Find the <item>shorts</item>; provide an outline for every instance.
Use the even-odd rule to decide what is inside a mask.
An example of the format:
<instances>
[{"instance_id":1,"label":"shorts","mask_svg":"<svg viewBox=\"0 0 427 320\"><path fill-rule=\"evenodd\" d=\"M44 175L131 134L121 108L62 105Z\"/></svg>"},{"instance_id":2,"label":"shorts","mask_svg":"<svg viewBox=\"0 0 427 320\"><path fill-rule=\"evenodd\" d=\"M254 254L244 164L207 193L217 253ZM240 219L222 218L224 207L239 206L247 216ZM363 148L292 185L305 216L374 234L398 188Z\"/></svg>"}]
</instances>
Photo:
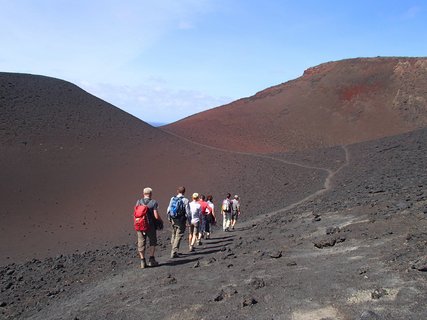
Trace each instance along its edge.
<instances>
[{"instance_id":1,"label":"shorts","mask_svg":"<svg viewBox=\"0 0 427 320\"><path fill-rule=\"evenodd\" d=\"M233 211L231 215L231 220L235 220L236 222L238 219L238 215L239 217L238 211Z\"/></svg>"},{"instance_id":2,"label":"shorts","mask_svg":"<svg viewBox=\"0 0 427 320\"><path fill-rule=\"evenodd\" d=\"M145 249L146 245L147 237L149 241L149 246L157 246L157 239L156 230L153 228L149 228L151 229L147 232L137 231L138 247L138 251L142 251Z\"/></svg>"},{"instance_id":3,"label":"shorts","mask_svg":"<svg viewBox=\"0 0 427 320\"><path fill-rule=\"evenodd\" d=\"M197 236L199 232L200 226L200 222L197 222L193 224L190 224L190 228L189 233L190 235L194 235Z\"/></svg>"}]
</instances>

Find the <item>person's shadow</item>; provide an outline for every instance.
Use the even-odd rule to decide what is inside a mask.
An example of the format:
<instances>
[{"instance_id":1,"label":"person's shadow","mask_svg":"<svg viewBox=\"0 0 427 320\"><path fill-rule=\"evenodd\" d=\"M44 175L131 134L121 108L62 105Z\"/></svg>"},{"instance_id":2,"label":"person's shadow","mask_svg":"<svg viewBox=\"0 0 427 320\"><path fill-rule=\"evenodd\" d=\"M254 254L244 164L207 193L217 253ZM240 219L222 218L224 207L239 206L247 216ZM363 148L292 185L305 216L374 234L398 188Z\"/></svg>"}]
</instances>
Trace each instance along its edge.
<instances>
[{"instance_id":1,"label":"person's shadow","mask_svg":"<svg viewBox=\"0 0 427 320\"><path fill-rule=\"evenodd\" d=\"M224 246L229 244L233 242L236 235L226 235L228 236L217 237L209 239L203 239L203 246L196 246L194 252L184 253L179 254L179 258L170 258L167 262L158 264L160 266L175 266L182 265L198 261L205 255L208 255L222 251L224 251Z\"/></svg>"},{"instance_id":2,"label":"person's shadow","mask_svg":"<svg viewBox=\"0 0 427 320\"><path fill-rule=\"evenodd\" d=\"M159 267L164 266L177 266L186 264L198 261L200 259L197 257L193 257L195 258L175 258L171 259L164 263L159 263ZM182 254L181 256L183 256Z\"/></svg>"}]
</instances>

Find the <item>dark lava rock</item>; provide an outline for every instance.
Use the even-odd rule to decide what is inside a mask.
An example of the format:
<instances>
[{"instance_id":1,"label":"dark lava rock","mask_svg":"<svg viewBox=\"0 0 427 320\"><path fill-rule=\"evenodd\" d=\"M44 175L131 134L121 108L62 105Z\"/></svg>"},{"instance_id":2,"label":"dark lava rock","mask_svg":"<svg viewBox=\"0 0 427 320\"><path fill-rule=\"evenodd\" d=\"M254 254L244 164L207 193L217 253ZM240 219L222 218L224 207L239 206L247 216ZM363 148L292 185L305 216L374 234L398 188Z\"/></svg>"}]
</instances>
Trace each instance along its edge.
<instances>
[{"instance_id":1,"label":"dark lava rock","mask_svg":"<svg viewBox=\"0 0 427 320\"><path fill-rule=\"evenodd\" d=\"M256 299L252 297L247 297L245 298L244 298L242 302L242 306L245 307L254 305L258 303Z\"/></svg>"},{"instance_id":2,"label":"dark lava rock","mask_svg":"<svg viewBox=\"0 0 427 320\"><path fill-rule=\"evenodd\" d=\"M277 259L282 257L282 251L279 250L277 251L272 252L268 255L272 258Z\"/></svg>"},{"instance_id":3,"label":"dark lava rock","mask_svg":"<svg viewBox=\"0 0 427 320\"><path fill-rule=\"evenodd\" d=\"M368 268L366 267L362 267L358 269L359 275L366 274L368 272Z\"/></svg>"},{"instance_id":4,"label":"dark lava rock","mask_svg":"<svg viewBox=\"0 0 427 320\"><path fill-rule=\"evenodd\" d=\"M285 265L290 266L297 266L297 263L294 261L290 261L292 262L289 262Z\"/></svg>"},{"instance_id":5,"label":"dark lava rock","mask_svg":"<svg viewBox=\"0 0 427 320\"><path fill-rule=\"evenodd\" d=\"M341 231L339 227L328 227L326 230L326 234L329 235L335 234L340 232Z\"/></svg>"},{"instance_id":6,"label":"dark lava rock","mask_svg":"<svg viewBox=\"0 0 427 320\"><path fill-rule=\"evenodd\" d=\"M427 272L427 256L426 258L418 260L412 265L412 269L415 269L422 272Z\"/></svg>"},{"instance_id":7,"label":"dark lava rock","mask_svg":"<svg viewBox=\"0 0 427 320\"><path fill-rule=\"evenodd\" d=\"M162 284L165 285L169 285L177 283L177 281L175 277L174 277L170 274L168 274L167 277L162 280Z\"/></svg>"},{"instance_id":8,"label":"dark lava rock","mask_svg":"<svg viewBox=\"0 0 427 320\"><path fill-rule=\"evenodd\" d=\"M64 268L64 264L60 263L56 263L58 264L54 265L53 269L58 269L56 270L63 269Z\"/></svg>"},{"instance_id":9,"label":"dark lava rock","mask_svg":"<svg viewBox=\"0 0 427 320\"><path fill-rule=\"evenodd\" d=\"M216 302L222 301L224 298L224 293L222 290L218 295L217 294L213 300Z\"/></svg>"},{"instance_id":10,"label":"dark lava rock","mask_svg":"<svg viewBox=\"0 0 427 320\"><path fill-rule=\"evenodd\" d=\"M51 290L53 291L49 291L47 294L48 297L54 296L59 294L60 292L60 290Z\"/></svg>"},{"instance_id":11,"label":"dark lava rock","mask_svg":"<svg viewBox=\"0 0 427 320\"><path fill-rule=\"evenodd\" d=\"M11 288L13 286L13 282L11 282L7 283L7 285L5 287L6 290Z\"/></svg>"},{"instance_id":12,"label":"dark lava rock","mask_svg":"<svg viewBox=\"0 0 427 320\"><path fill-rule=\"evenodd\" d=\"M321 220L321 216L319 214L315 213L313 213L313 217L314 216L312 220L314 222L322 221Z\"/></svg>"},{"instance_id":13,"label":"dark lava rock","mask_svg":"<svg viewBox=\"0 0 427 320\"><path fill-rule=\"evenodd\" d=\"M10 269L6 272L6 275L12 275L15 271L16 270Z\"/></svg>"},{"instance_id":14,"label":"dark lava rock","mask_svg":"<svg viewBox=\"0 0 427 320\"><path fill-rule=\"evenodd\" d=\"M214 297L216 298L212 299L217 302L220 301L221 301L226 298L228 298L238 293L236 289L234 287L230 286L227 287L220 291L220 293Z\"/></svg>"},{"instance_id":15,"label":"dark lava rock","mask_svg":"<svg viewBox=\"0 0 427 320\"><path fill-rule=\"evenodd\" d=\"M315 247L319 248L320 249L327 247L331 247L338 243L344 242L346 239L346 237L342 235L338 234L334 234L318 239L313 242Z\"/></svg>"},{"instance_id":16,"label":"dark lava rock","mask_svg":"<svg viewBox=\"0 0 427 320\"><path fill-rule=\"evenodd\" d=\"M265 287L266 285L263 279L261 278L255 278L251 280L250 285L254 287L255 289L259 289Z\"/></svg>"},{"instance_id":17,"label":"dark lava rock","mask_svg":"<svg viewBox=\"0 0 427 320\"><path fill-rule=\"evenodd\" d=\"M336 239L332 237L324 239L322 239L318 240L314 242L314 246L320 249L327 247L331 247L335 245L336 243Z\"/></svg>"},{"instance_id":18,"label":"dark lava rock","mask_svg":"<svg viewBox=\"0 0 427 320\"><path fill-rule=\"evenodd\" d=\"M0 305L0 307L4 307L7 306L7 303L5 302L1 302Z\"/></svg>"},{"instance_id":19,"label":"dark lava rock","mask_svg":"<svg viewBox=\"0 0 427 320\"><path fill-rule=\"evenodd\" d=\"M375 289L371 294L371 298L374 299L379 299L384 296L389 294L388 293L385 289L379 288L381 289Z\"/></svg>"},{"instance_id":20,"label":"dark lava rock","mask_svg":"<svg viewBox=\"0 0 427 320\"><path fill-rule=\"evenodd\" d=\"M358 320L381 320L381 317L377 314L372 311L368 310L362 313Z\"/></svg>"}]
</instances>

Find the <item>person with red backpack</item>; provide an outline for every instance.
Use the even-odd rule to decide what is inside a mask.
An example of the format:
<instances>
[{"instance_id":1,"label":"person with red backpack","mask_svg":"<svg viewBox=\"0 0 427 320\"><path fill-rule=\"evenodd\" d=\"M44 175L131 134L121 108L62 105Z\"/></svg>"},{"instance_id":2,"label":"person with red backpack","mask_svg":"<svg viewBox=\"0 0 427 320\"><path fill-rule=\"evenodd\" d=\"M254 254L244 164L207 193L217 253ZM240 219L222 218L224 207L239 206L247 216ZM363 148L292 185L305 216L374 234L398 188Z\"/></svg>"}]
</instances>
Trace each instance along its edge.
<instances>
[{"instance_id":1,"label":"person with red backpack","mask_svg":"<svg viewBox=\"0 0 427 320\"><path fill-rule=\"evenodd\" d=\"M207 216L210 211L210 208L208 204L205 200L207 198L203 194L199 196L199 201L198 201L201 207L201 217L199 233L197 243L197 245L202 245L202 241L201 240L205 235L206 230Z\"/></svg>"},{"instance_id":2,"label":"person with red backpack","mask_svg":"<svg viewBox=\"0 0 427 320\"><path fill-rule=\"evenodd\" d=\"M157 201L152 199L152 188L146 187L143 191L143 198L137 201L134 211L134 226L137 233L138 251L141 261L141 268L154 267L158 265L158 263L154 257L157 244L157 236L156 229L162 230L163 222L158 212L158 205ZM149 241L149 259L146 264L145 253L147 237Z\"/></svg>"},{"instance_id":3,"label":"person with red backpack","mask_svg":"<svg viewBox=\"0 0 427 320\"><path fill-rule=\"evenodd\" d=\"M215 224L216 220L215 214L214 210L213 197L212 195L208 195L207 198L208 207L207 208L208 213L206 217L205 231L206 235L206 239L209 239L212 231L211 230L211 226Z\"/></svg>"},{"instance_id":4,"label":"person with red backpack","mask_svg":"<svg viewBox=\"0 0 427 320\"><path fill-rule=\"evenodd\" d=\"M231 217L231 202L230 197L231 199L231 194L229 193L227 193L226 198L223 200L221 208L221 213L223 216L223 231L227 232L230 231Z\"/></svg>"}]
</instances>

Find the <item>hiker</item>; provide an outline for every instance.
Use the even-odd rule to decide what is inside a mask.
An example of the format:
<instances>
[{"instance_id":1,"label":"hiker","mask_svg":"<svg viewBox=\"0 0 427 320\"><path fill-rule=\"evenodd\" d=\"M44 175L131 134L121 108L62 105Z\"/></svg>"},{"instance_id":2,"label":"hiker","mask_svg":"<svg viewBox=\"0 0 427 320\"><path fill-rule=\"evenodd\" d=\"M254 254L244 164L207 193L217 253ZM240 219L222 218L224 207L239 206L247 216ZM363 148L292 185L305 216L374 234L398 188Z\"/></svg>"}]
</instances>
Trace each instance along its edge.
<instances>
[{"instance_id":1,"label":"hiker","mask_svg":"<svg viewBox=\"0 0 427 320\"><path fill-rule=\"evenodd\" d=\"M157 244L157 236L156 229L162 230L163 222L158 212L158 202L152 199L152 189L148 187L143 189L143 198L138 200L136 204L136 207L145 205L147 208L146 216L148 221L148 230L144 231L137 231L138 247L138 251L140 256L141 262L141 268L150 267L154 267L158 265L158 263L155 259L155 251ZM148 237L149 243L149 256L148 263L146 263L145 255L146 241Z\"/></svg>"},{"instance_id":2,"label":"hiker","mask_svg":"<svg viewBox=\"0 0 427 320\"><path fill-rule=\"evenodd\" d=\"M238 195L235 195L233 200L231 202L231 229L234 230L235 226L236 223L240 214L240 203Z\"/></svg>"},{"instance_id":3,"label":"hiker","mask_svg":"<svg viewBox=\"0 0 427 320\"><path fill-rule=\"evenodd\" d=\"M168 219L171 224L172 228L171 243L172 247L171 252L171 258L175 258L179 257L179 252L180 243L185 233L187 217L190 215L189 203L188 199L184 197L185 191L185 187L182 186L177 188L177 195L171 198L167 211Z\"/></svg>"},{"instance_id":4,"label":"hiker","mask_svg":"<svg viewBox=\"0 0 427 320\"><path fill-rule=\"evenodd\" d=\"M201 206L199 202L198 203L199 197L198 193L193 193L192 197L193 201L191 201L189 205L190 209L190 216L188 217L189 231L189 251L192 252L194 251L194 246L198 238L199 231L201 218Z\"/></svg>"},{"instance_id":5,"label":"hiker","mask_svg":"<svg viewBox=\"0 0 427 320\"><path fill-rule=\"evenodd\" d=\"M210 210L207 208L209 207L207 202L205 200L206 198L203 194L199 196L199 201L198 201L201 207L201 216L200 225L197 243L198 245L202 245L202 241L201 240L205 235L206 227L207 215Z\"/></svg>"},{"instance_id":6,"label":"hiker","mask_svg":"<svg viewBox=\"0 0 427 320\"><path fill-rule=\"evenodd\" d=\"M207 210L209 211L206 217L205 229L206 235L206 239L209 239L212 232L211 230L211 226L215 224L216 219L214 209L213 199L212 195L208 195L207 198L207 203L208 205Z\"/></svg>"},{"instance_id":7,"label":"hiker","mask_svg":"<svg viewBox=\"0 0 427 320\"><path fill-rule=\"evenodd\" d=\"M221 213L223 216L223 231L228 232L226 231L230 231L231 215L231 202L230 197L231 199L231 194L229 193L227 193L226 198L223 200L221 208Z\"/></svg>"}]
</instances>

